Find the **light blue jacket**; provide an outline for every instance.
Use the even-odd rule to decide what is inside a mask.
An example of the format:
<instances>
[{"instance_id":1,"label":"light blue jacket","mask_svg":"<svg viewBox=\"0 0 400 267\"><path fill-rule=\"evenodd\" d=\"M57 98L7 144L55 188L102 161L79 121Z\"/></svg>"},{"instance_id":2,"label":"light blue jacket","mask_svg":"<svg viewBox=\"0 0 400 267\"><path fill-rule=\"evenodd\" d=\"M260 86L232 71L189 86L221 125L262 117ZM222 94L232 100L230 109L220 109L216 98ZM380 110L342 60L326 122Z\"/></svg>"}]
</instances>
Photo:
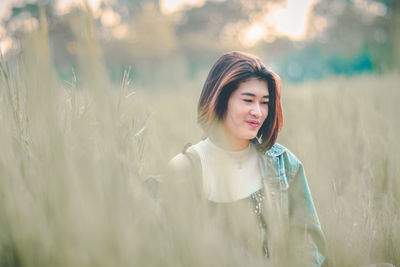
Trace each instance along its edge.
<instances>
[{"instance_id":1,"label":"light blue jacket","mask_svg":"<svg viewBox=\"0 0 400 267\"><path fill-rule=\"evenodd\" d=\"M311 195L307 181L302 163L285 147L277 143L275 143L270 150L260 157L260 167L263 180L268 184L273 198L276 198L280 212L287 222L290 229L298 229L306 231L313 250L313 266L321 266L326 263L325 240Z\"/></svg>"}]
</instances>

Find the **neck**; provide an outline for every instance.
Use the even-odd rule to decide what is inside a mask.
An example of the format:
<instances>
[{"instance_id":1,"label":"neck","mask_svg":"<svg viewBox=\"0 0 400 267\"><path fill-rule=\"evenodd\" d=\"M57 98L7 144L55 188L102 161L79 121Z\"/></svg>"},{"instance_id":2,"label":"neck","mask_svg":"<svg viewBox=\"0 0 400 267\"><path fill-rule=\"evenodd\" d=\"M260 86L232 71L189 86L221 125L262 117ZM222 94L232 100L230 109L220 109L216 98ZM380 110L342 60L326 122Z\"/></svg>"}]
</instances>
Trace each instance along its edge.
<instances>
[{"instance_id":1,"label":"neck","mask_svg":"<svg viewBox=\"0 0 400 267\"><path fill-rule=\"evenodd\" d=\"M239 151L243 150L247 148L249 144L249 140L245 139L240 139L233 136L226 131L221 127L218 127L218 129L215 129L209 137L213 143L222 148L227 150L234 151Z\"/></svg>"}]
</instances>

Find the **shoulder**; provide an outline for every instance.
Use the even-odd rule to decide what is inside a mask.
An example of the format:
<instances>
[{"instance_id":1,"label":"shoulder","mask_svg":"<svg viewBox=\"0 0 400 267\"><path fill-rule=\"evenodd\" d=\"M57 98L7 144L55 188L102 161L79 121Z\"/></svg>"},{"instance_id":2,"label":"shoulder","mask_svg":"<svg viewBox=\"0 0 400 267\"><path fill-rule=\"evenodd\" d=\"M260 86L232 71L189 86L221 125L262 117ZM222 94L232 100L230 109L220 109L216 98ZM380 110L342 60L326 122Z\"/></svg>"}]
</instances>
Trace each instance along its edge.
<instances>
[{"instance_id":1,"label":"shoulder","mask_svg":"<svg viewBox=\"0 0 400 267\"><path fill-rule=\"evenodd\" d=\"M168 164L168 169L169 173L185 173L190 167L190 162L188 157L183 153L179 153L170 160Z\"/></svg>"},{"instance_id":2,"label":"shoulder","mask_svg":"<svg viewBox=\"0 0 400 267\"><path fill-rule=\"evenodd\" d=\"M179 169L184 168L190 164L189 159L182 153L180 153L176 155L169 161L168 166L170 168Z\"/></svg>"},{"instance_id":3,"label":"shoulder","mask_svg":"<svg viewBox=\"0 0 400 267\"><path fill-rule=\"evenodd\" d=\"M195 147L196 145L187 144L184 148L182 152L173 157L169 162L168 165L174 168L185 168L189 166L193 163L193 161L198 159L199 157L196 151Z\"/></svg>"},{"instance_id":4,"label":"shoulder","mask_svg":"<svg viewBox=\"0 0 400 267\"><path fill-rule=\"evenodd\" d=\"M279 143L275 143L269 150L265 152L266 156L273 159L273 160L280 161L284 164L286 171L293 173L297 172L298 170L302 165L301 161L287 148Z\"/></svg>"},{"instance_id":5,"label":"shoulder","mask_svg":"<svg viewBox=\"0 0 400 267\"><path fill-rule=\"evenodd\" d=\"M198 156L193 146L191 145L187 145L182 152L178 154L171 159L168 164L168 172L169 174L173 174L175 176L181 176L185 175L190 174L193 169L193 165L197 165L195 164L200 161Z\"/></svg>"}]
</instances>

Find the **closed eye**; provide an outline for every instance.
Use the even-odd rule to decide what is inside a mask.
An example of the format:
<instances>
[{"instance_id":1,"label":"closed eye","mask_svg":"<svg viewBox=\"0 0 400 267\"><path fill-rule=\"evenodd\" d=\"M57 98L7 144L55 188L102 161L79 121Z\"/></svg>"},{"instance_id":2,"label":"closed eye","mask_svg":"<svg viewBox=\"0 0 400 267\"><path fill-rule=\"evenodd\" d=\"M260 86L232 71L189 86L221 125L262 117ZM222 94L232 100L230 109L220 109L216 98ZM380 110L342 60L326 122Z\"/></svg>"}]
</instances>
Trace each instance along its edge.
<instances>
[{"instance_id":1,"label":"closed eye","mask_svg":"<svg viewBox=\"0 0 400 267\"><path fill-rule=\"evenodd\" d=\"M248 102L250 103L254 100L248 99L243 99L244 102Z\"/></svg>"}]
</instances>

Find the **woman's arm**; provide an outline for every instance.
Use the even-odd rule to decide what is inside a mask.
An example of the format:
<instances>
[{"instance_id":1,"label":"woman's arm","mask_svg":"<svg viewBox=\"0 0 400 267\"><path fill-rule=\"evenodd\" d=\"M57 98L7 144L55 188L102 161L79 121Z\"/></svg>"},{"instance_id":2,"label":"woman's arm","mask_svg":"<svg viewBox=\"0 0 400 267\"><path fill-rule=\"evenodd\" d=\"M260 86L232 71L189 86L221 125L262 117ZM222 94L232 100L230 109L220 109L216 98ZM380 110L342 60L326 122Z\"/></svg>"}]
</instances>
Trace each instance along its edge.
<instances>
[{"instance_id":1,"label":"woman's arm","mask_svg":"<svg viewBox=\"0 0 400 267\"><path fill-rule=\"evenodd\" d=\"M307 181L302 163L298 160L298 167L292 179L289 189L289 215L290 225L293 232L297 232L304 233L307 239L306 241L313 251L312 259L313 257L313 266L321 266L326 263L326 257L325 240L312 198Z\"/></svg>"}]
</instances>

